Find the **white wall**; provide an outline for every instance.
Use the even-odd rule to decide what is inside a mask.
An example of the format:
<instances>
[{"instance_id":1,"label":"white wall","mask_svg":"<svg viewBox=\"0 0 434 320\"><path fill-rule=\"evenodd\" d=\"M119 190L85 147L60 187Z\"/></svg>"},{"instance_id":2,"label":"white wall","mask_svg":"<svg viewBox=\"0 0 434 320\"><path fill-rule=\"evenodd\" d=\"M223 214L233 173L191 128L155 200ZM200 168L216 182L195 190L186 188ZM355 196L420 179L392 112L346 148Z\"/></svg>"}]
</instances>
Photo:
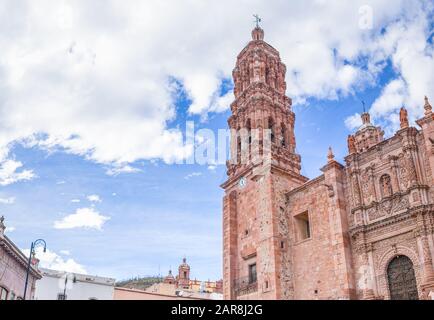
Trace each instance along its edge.
<instances>
[{"instance_id":1,"label":"white wall","mask_svg":"<svg viewBox=\"0 0 434 320\"><path fill-rule=\"evenodd\" d=\"M67 300L88 300L92 298L100 300L112 300L114 292L114 285L109 285L92 282L80 281L79 276L75 284L72 280L73 276L69 276L66 290ZM59 292L63 294L65 283L65 277L61 277L46 275L44 275L42 279L37 281L36 285L35 296L35 300L57 300Z\"/></svg>"}]
</instances>

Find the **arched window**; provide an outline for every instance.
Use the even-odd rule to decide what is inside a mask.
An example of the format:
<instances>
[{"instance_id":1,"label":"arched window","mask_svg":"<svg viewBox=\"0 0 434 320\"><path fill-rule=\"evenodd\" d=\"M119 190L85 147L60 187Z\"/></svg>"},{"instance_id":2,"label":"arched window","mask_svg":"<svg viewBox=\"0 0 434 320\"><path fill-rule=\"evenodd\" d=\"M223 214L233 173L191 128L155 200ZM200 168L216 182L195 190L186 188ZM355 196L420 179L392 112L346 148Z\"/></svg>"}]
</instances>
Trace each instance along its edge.
<instances>
[{"instance_id":1,"label":"arched window","mask_svg":"<svg viewBox=\"0 0 434 320\"><path fill-rule=\"evenodd\" d=\"M236 146L237 164L240 164L241 162L241 147L242 149L241 137L240 128L238 128L237 131L236 139L237 143Z\"/></svg>"},{"instance_id":2,"label":"arched window","mask_svg":"<svg viewBox=\"0 0 434 320\"><path fill-rule=\"evenodd\" d=\"M387 174L385 174L381 176L380 181L380 185L382 197L387 197L391 195L392 195L393 191L392 190L391 179L389 175Z\"/></svg>"},{"instance_id":3,"label":"arched window","mask_svg":"<svg viewBox=\"0 0 434 320\"><path fill-rule=\"evenodd\" d=\"M251 122L249 118L246 123L246 127L248 132L248 140L249 146L252 142L251 127Z\"/></svg>"},{"instance_id":4,"label":"arched window","mask_svg":"<svg viewBox=\"0 0 434 320\"><path fill-rule=\"evenodd\" d=\"M286 147L287 143L286 138L287 130L284 124L282 124L281 127L281 132L280 139L281 145L282 147Z\"/></svg>"},{"instance_id":5,"label":"arched window","mask_svg":"<svg viewBox=\"0 0 434 320\"><path fill-rule=\"evenodd\" d=\"M271 142L274 143L275 141L275 125L273 119L270 117L269 116L268 123L268 129L270 129L271 133Z\"/></svg>"}]
</instances>

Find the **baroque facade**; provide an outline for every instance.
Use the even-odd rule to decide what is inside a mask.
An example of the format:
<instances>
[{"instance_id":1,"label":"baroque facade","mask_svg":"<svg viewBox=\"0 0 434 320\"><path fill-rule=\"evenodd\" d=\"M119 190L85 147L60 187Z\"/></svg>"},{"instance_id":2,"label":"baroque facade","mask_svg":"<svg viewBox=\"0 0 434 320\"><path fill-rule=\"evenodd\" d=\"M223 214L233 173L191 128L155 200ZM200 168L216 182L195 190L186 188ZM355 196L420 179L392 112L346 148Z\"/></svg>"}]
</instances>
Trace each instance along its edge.
<instances>
[{"instance_id":1,"label":"baroque facade","mask_svg":"<svg viewBox=\"0 0 434 320\"><path fill-rule=\"evenodd\" d=\"M231 105L232 116L227 120L232 132L231 145L231 159L227 164L228 180L221 186L225 191L223 202L223 291L225 299L428 299L434 297L434 274L433 267L434 245L434 114L426 97L424 117L417 121L418 129L409 125L406 109L400 111L401 128L391 137L385 140L382 128L372 125L369 113L362 113L363 125L352 135L348 136L348 154L343 165L335 161L331 148L322 170L323 174L311 180L300 174L301 158L295 151L296 141L294 133L295 116L291 109L291 99L286 96L285 66L281 61L278 51L264 41L264 31L257 26L252 32L252 39L238 56L233 72L235 101Z\"/></svg>"}]
</instances>

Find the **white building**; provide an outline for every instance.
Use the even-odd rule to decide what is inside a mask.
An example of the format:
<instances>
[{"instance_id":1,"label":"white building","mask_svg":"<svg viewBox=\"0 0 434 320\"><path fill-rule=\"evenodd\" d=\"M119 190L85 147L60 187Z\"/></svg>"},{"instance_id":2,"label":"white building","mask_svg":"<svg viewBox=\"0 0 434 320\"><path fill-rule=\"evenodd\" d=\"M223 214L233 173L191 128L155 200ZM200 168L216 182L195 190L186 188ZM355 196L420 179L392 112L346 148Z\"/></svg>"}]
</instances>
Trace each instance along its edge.
<instances>
[{"instance_id":1,"label":"white building","mask_svg":"<svg viewBox=\"0 0 434 320\"><path fill-rule=\"evenodd\" d=\"M114 292L115 279L109 278L58 271L40 268L43 276L36 284L35 297L36 300L112 300Z\"/></svg>"}]
</instances>

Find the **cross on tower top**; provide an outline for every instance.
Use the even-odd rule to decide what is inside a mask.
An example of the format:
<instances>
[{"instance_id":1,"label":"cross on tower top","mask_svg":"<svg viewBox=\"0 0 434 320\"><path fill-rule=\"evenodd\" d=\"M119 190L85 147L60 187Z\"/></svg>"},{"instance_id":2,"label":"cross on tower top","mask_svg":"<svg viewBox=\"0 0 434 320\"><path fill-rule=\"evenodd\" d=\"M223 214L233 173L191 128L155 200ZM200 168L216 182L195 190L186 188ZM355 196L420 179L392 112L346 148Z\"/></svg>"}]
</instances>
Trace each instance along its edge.
<instances>
[{"instance_id":1,"label":"cross on tower top","mask_svg":"<svg viewBox=\"0 0 434 320\"><path fill-rule=\"evenodd\" d=\"M253 17L255 18L256 28L259 28L259 24L261 21L261 19L258 14L254 14Z\"/></svg>"}]
</instances>

